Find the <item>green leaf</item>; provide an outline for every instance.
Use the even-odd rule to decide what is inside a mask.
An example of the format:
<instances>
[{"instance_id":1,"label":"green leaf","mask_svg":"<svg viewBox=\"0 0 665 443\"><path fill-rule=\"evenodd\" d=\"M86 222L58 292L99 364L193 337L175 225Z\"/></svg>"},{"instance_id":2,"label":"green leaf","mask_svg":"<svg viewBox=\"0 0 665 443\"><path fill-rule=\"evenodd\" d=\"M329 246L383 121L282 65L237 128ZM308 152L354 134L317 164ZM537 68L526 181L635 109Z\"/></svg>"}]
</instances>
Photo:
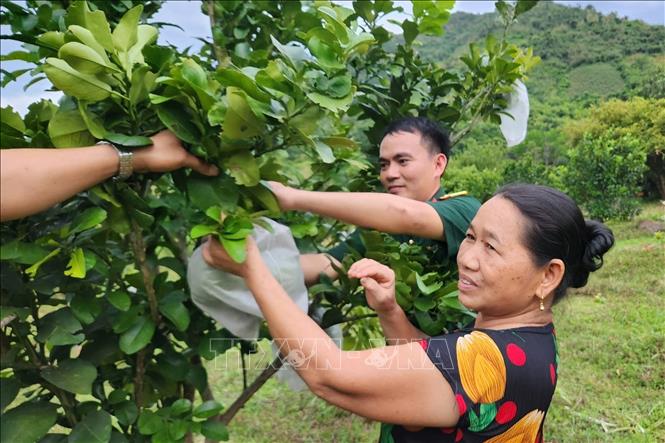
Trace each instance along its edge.
<instances>
[{"instance_id":1,"label":"green leaf","mask_svg":"<svg viewBox=\"0 0 665 443\"><path fill-rule=\"evenodd\" d=\"M140 415L138 421L138 428L140 433L144 435L151 435L157 433L163 426L163 421L161 417L152 411L148 410L143 410Z\"/></svg>"},{"instance_id":2,"label":"green leaf","mask_svg":"<svg viewBox=\"0 0 665 443\"><path fill-rule=\"evenodd\" d=\"M75 110L71 110L67 111L59 109L50 121L48 125L48 133L54 146L59 148L70 147L76 147L89 146L95 144L95 139L89 131L87 126L79 111Z\"/></svg>"},{"instance_id":3,"label":"green leaf","mask_svg":"<svg viewBox=\"0 0 665 443\"><path fill-rule=\"evenodd\" d=\"M126 57L124 51L118 55L126 61L126 70L128 73L135 64L144 65L145 62L143 54L143 50L146 46L155 42L158 36L158 31L154 26L143 24L138 26L137 31L137 41L126 53Z\"/></svg>"},{"instance_id":4,"label":"green leaf","mask_svg":"<svg viewBox=\"0 0 665 443\"><path fill-rule=\"evenodd\" d=\"M121 19L113 31L112 36L113 45L118 52L128 52L131 47L137 43L138 33L138 27L140 18L143 11L143 6L139 4L126 12Z\"/></svg>"},{"instance_id":5,"label":"green leaf","mask_svg":"<svg viewBox=\"0 0 665 443\"><path fill-rule=\"evenodd\" d=\"M324 163L332 163L335 161L335 157L331 148L325 143L320 140L313 140L314 146L319 156Z\"/></svg>"},{"instance_id":6,"label":"green leaf","mask_svg":"<svg viewBox=\"0 0 665 443\"><path fill-rule=\"evenodd\" d=\"M514 14L515 18L524 13L528 11L537 5L538 1L539 0L518 0L516 5L515 8L515 12Z\"/></svg>"},{"instance_id":7,"label":"green leaf","mask_svg":"<svg viewBox=\"0 0 665 443\"><path fill-rule=\"evenodd\" d=\"M300 70L304 62L309 59L309 57L306 52L304 48L300 46L290 45L284 45L279 42L276 38L271 35L271 40L273 44L277 49L296 70Z\"/></svg>"},{"instance_id":8,"label":"green leaf","mask_svg":"<svg viewBox=\"0 0 665 443\"><path fill-rule=\"evenodd\" d=\"M208 90L208 82L207 78L206 73L195 61L190 58L182 59L182 64L181 71L183 79L191 86L197 88L204 90Z\"/></svg>"},{"instance_id":9,"label":"green leaf","mask_svg":"<svg viewBox=\"0 0 665 443\"><path fill-rule=\"evenodd\" d=\"M431 294L437 291L443 286L443 282L438 281L428 286L424 281L420 274L416 273L416 280L418 289L420 290L422 294L427 295Z\"/></svg>"},{"instance_id":10,"label":"green leaf","mask_svg":"<svg viewBox=\"0 0 665 443\"><path fill-rule=\"evenodd\" d=\"M56 51L65 43L65 35L63 32L55 31L48 31L38 37L37 40L40 43L51 48Z\"/></svg>"},{"instance_id":11,"label":"green leaf","mask_svg":"<svg viewBox=\"0 0 665 443\"><path fill-rule=\"evenodd\" d=\"M73 278L84 278L86 274L86 269L85 256L83 250L80 248L75 248L70 255L70 259L67 265L67 268L64 272L64 274Z\"/></svg>"},{"instance_id":12,"label":"green leaf","mask_svg":"<svg viewBox=\"0 0 665 443\"><path fill-rule=\"evenodd\" d=\"M220 206L211 206L205 211L205 215L207 216L215 222L219 223L222 222L223 218L223 212Z\"/></svg>"},{"instance_id":13,"label":"green leaf","mask_svg":"<svg viewBox=\"0 0 665 443\"><path fill-rule=\"evenodd\" d=\"M112 91L110 86L92 75L80 72L73 68L66 62L57 58L49 57L43 67L45 73L54 86L62 91L66 94L86 101L95 102L103 100L107 98L111 95Z\"/></svg>"},{"instance_id":14,"label":"green leaf","mask_svg":"<svg viewBox=\"0 0 665 443\"><path fill-rule=\"evenodd\" d=\"M134 208L130 208L129 213L131 218L135 220L142 228L147 229L151 227L154 222L154 216L138 209Z\"/></svg>"},{"instance_id":15,"label":"green leaf","mask_svg":"<svg viewBox=\"0 0 665 443\"><path fill-rule=\"evenodd\" d=\"M144 136L131 136L120 134L113 132L107 132L105 138L112 143L126 147L140 147L152 145L152 139L148 137Z\"/></svg>"},{"instance_id":16,"label":"green leaf","mask_svg":"<svg viewBox=\"0 0 665 443\"><path fill-rule=\"evenodd\" d=\"M196 174L191 174L187 180L187 190L189 199L194 206L204 211L213 206L218 206L223 210L230 211L235 209L238 201L239 196L238 187L230 177L226 176L210 177L206 177ZM214 221L220 221L219 218Z\"/></svg>"},{"instance_id":17,"label":"green leaf","mask_svg":"<svg viewBox=\"0 0 665 443\"><path fill-rule=\"evenodd\" d=\"M104 209L97 207L87 209L80 214L76 216L72 222L72 227L70 234L78 233L95 227L103 222L107 217L107 213Z\"/></svg>"},{"instance_id":18,"label":"green leaf","mask_svg":"<svg viewBox=\"0 0 665 443\"><path fill-rule=\"evenodd\" d=\"M228 87L226 93L227 108L225 113L223 125L223 135L233 139L244 140L261 134L264 130L264 125L261 119L252 111L245 98L244 93L239 89L232 87Z\"/></svg>"},{"instance_id":19,"label":"green leaf","mask_svg":"<svg viewBox=\"0 0 665 443\"><path fill-rule=\"evenodd\" d=\"M228 169L230 175L234 178L236 183L240 185L251 186L256 186L260 180L260 171L257 161L249 151L240 151L224 159L223 162L224 167Z\"/></svg>"},{"instance_id":20,"label":"green leaf","mask_svg":"<svg viewBox=\"0 0 665 443\"><path fill-rule=\"evenodd\" d=\"M201 429L201 433L207 438L217 441L227 441L229 437L228 431L224 423L211 419L203 423Z\"/></svg>"},{"instance_id":21,"label":"green leaf","mask_svg":"<svg viewBox=\"0 0 665 443\"><path fill-rule=\"evenodd\" d=\"M215 233L219 227L219 225L210 225L200 224L193 227L190 232L190 238L195 239Z\"/></svg>"},{"instance_id":22,"label":"green leaf","mask_svg":"<svg viewBox=\"0 0 665 443\"><path fill-rule=\"evenodd\" d=\"M316 58L318 65L327 70L337 70L344 69L345 65L340 62L338 51L326 42L321 40L318 36L312 36L307 43L308 47L312 53Z\"/></svg>"},{"instance_id":23,"label":"green leaf","mask_svg":"<svg viewBox=\"0 0 665 443\"><path fill-rule=\"evenodd\" d=\"M240 89L254 99L264 102L269 102L271 97L265 92L258 87L254 80L239 70L232 68L224 68L217 71L215 74L216 79L224 86L232 86Z\"/></svg>"},{"instance_id":24,"label":"green leaf","mask_svg":"<svg viewBox=\"0 0 665 443\"><path fill-rule=\"evenodd\" d=\"M58 52L58 56L70 65L74 69L83 73L90 74L96 74L107 70L118 71L118 69L108 63L104 59L98 52L82 43L76 42L69 42L60 47Z\"/></svg>"},{"instance_id":25,"label":"green leaf","mask_svg":"<svg viewBox=\"0 0 665 443\"><path fill-rule=\"evenodd\" d=\"M95 138L100 139L106 139L107 132L103 125L102 121L94 114L88 110L87 105L84 101L79 100L78 105L79 112L86 126L89 131Z\"/></svg>"},{"instance_id":26,"label":"green leaf","mask_svg":"<svg viewBox=\"0 0 665 443\"><path fill-rule=\"evenodd\" d=\"M22 134L26 133L26 127L19 113L15 112L11 106L8 106L0 108L0 124L2 124L3 130L3 133L5 125L10 128Z\"/></svg>"},{"instance_id":27,"label":"green leaf","mask_svg":"<svg viewBox=\"0 0 665 443\"><path fill-rule=\"evenodd\" d=\"M131 299L128 293L124 291L114 291L108 295L108 300L113 306L119 310L124 312L128 310L131 306Z\"/></svg>"},{"instance_id":28,"label":"green leaf","mask_svg":"<svg viewBox=\"0 0 665 443\"><path fill-rule=\"evenodd\" d=\"M40 267L45 263L57 255L61 252L61 247L54 250L25 270L25 273L34 278L36 275Z\"/></svg>"},{"instance_id":29,"label":"green leaf","mask_svg":"<svg viewBox=\"0 0 665 443\"><path fill-rule=\"evenodd\" d=\"M196 126L192 123L193 117L182 104L173 102L166 102L156 106L158 116L162 122L169 129L180 139L188 143L195 144L199 143L201 139L201 135Z\"/></svg>"},{"instance_id":30,"label":"green leaf","mask_svg":"<svg viewBox=\"0 0 665 443\"><path fill-rule=\"evenodd\" d=\"M406 44L409 45L414 41L417 36L419 32L418 27L416 23L410 20L404 20L402 23L403 36Z\"/></svg>"},{"instance_id":31,"label":"green leaf","mask_svg":"<svg viewBox=\"0 0 665 443\"><path fill-rule=\"evenodd\" d=\"M413 302L415 307L419 310L424 311L428 311L433 308L436 304L435 300L431 297L419 296Z\"/></svg>"},{"instance_id":32,"label":"green leaf","mask_svg":"<svg viewBox=\"0 0 665 443\"><path fill-rule=\"evenodd\" d=\"M46 434L56 422L57 416L57 406L47 402L40 402L36 403L24 403L12 409L5 412L0 418L0 442L5 443L33 443L38 440Z\"/></svg>"},{"instance_id":33,"label":"green leaf","mask_svg":"<svg viewBox=\"0 0 665 443\"><path fill-rule=\"evenodd\" d=\"M127 354L134 354L150 343L155 331L155 324L150 318L143 316L139 316L128 330L121 335L119 343L120 349Z\"/></svg>"},{"instance_id":34,"label":"green leaf","mask_svg":"<svg viewBox=\"0 0 665 443\"><path fill-rule=\"evenodd\" d=\"M85 294L77 293L72 299L70 303L70 307L75 316L84 324L92 324L102 311L102 308L97 298L92 294Z\"/></svg>"},{"instance_id":35,"label":"green leaf","mask_svg":"<svg viewBox=\"0 0 665 443\"><path fill-rule=\"evenodd\" d=\"M499 0L494 3L496 8L499 12L503 19L505 23L512 21L513 17L513 7L511 6L503 0Z\"/></svg>"},{"instance_id":36,"label":"green leaf","mask_svg":"<svg viewBox=\"0 0 665 443\"><path fill-rule=\"evenodd\" d=\"M352 84L351 77L347 75L343 75L332 78L329 82L327 88L328 95L329 95L335 98L341 98L345 97L352 92Z\"/></svg>"},{"instance_id":37,"label":"green leaf","mask_svg":"<svg viewBox=\"0 0 665 443\"><path fill-rule=\"evenodd\" d=\"M107 65L111 65L110 61L103 46L97 41L92 33L87 29L81 26L77 25L72 25L67 28L79 41L88 47L93 50L104 60ZM64 39L63 42L58 47L58 48L64 44ZM116 70L118 69L114 67Z\"/></svg>"},{"instance_id":38,"label":"green leaf","mask_svg":"<svg viewBox=\"0 0 665 443\"><path fill-rule=\"evenodd\" d=\"M138 409L134 401L127 400L117 404L114 408L114 414L117 418L118 422L126 426L133 424L136 420L138 416Z\"/></svg>"},{"instance_id":39,"label":"green leaf","mask_svg":"<svg viewBox=\"0 0 665 443\"><path fill-rule=\"evenodd\" d=\"M41 370L40 374L46 380L58 387L72 393L79 394L92 394L92 384L97 376L97 370L93 364L79 358L75 360L66 360L59 362L57 367L51 366Z\"/></svg>"},{"instance_id":40,"label":"green leaf","mask_svg":"<svg viewBox=\"0 0 665 443\"><path fill-rule=\"evenodd\" d=\"M103 11L99 10L91 12L86 1L81 1L72 2L65 17L65 22L67 26L74 25L78 25L90 31L98 43L108 52L113 52L113 43L109 25L106 19Z\"/></svg>"},{"instance_id":41,"label":"green leaf","mask_svg":"<svg viewBox=\"0 0 665 443\"><path fill-rule=\"evenodd\" d=\"M38 332L36 338L38 342L47 343L52 346L67 345L82 343L86 335L79 333L83 327L80 322L73 314L69 308L62 308L43 316L39 323Z\"/></svg>"},{"instance_id":42,"label":"green leaf","mask_svg":"<svg viewBox=\"0 0 665 443\"><path fill-rule=\"evenodd\" d=\"M326 144L332 148L353 148L351 149L357 148L358 144L351 139L344 137L332 136L334 137L323 137L319 139Z\"/></svg>"},{"instance_id":43,"label":"green leaf","mask_svg":"<svg viewBox=\"0 0 665 443\"><path fill-rule=\"evenodd\" d=\"M237 263L242 263L245 261L247 252L246 249L246 239L238 240L229 240L222 236L219 236L219 239L222 244L224 248L232 259Z\"/></svg>"},{"instance_id":44,"label":"green leaf","mask_svg":"<svg viewBox=\"0 0 665 443\"><path fill-rule=\"evenodd\" d=\"M48 255L49 251L33 243L23 243L15 239L10 242L5 244L0 247L0 260L10 260L16 263L23 264L33 264Z\"/></svg>"},{"instance_id":45,"label":"green leaf","mask_svg":"<svg viewBox=\"0 0 665 443\"><path fill-rule=\"evenodd\" d=\"M160 301L159 306L159 311L174 324L179 331L186 331L190 323L190 317L189 312L182 302L178 300L169 300L168 297Z\"/></svg>"},{"instance_id":46,"label":"green leaf","mask_svg":"<svg viewBox=\"0 0 665 443\"><path fill-rule=\"evenodd\" d=\"M224 407L221 403L213 400L208 400L194 408L193 413L194 417L206 419L214 416L220 413Z\"/></svg>"},{"instance_id":47,"label":"green leaf","mask_svg":"<svg viewBox=\"0 0 665 443\"><path fill-rule=\"evenodd\" d=\"M148 99L151 91L154 89L157 75L150 71L149 66L141 66L133 70L129 94L129 99L131 104L136 105Z\"/></svg>"},{"instance_id":48,"label":"green leaf","mask_svg":"<svg viewBox=\"0 0 665 443\"><path fill-rule=\"evenodd\" d=\"M171 413L176 416L184 414L189 412L192 408L192 402L188 399L182 398L177 400L170 405Z\"/></svg>"},{"instance_id":49,"label":"green leaf","mask_svg":"<svg viewBox=\"0 0 665 443\"><path fill-rule=\"evenodd\" d=\"M7 406L11 404L16 397L20 389L20 384L18 380L14 377L8 378L0 378L0 412L3 412Z\"/></svg>"},{"instance_id":50,"label":"green leaf","mask_svg":"<svg viewBox=\"0 0 665 443\"><path fill-rule=\"evenodd\" d=\"M244 188L243 190L250 194L253 198L261 204L263 208L267 209L270 213L275 214L280 214L280 208L275 195L271 192L269 187L266 182L261 181L257 186Z\"/></svg>"},{"instance_id":51,"label":"green leaf","mask_svg":"<svg viewBox=\"0 0 665 443\"><path fill-rule=\"evenodd\" d=\"M112 418L110 414L103 410L89 413L75 426L68 438L68 443L107 443L111 440L112 422Z\"/></svg>"},{"instance_id":52,"label":"green leaf","mask_svg":"<svg viewBox=\"0 0 665 443\"><path fill-rule=\"evenodd\" d=\"M356 89L354 85L351 92L348 96L341 98L335 98L315 92L311 92L307 94L307 97L315 103L322 107L327 109L335 113L348 110L348 109L352 102L353 96Z\"/></svg>"},{"instance_id":53,"label":"green leaf","mask_svg":"<svg viewBox=\"0 0 665 443\"><path fill-rule=\"evenodd\" d=\"M186 434L189 428L189 422L182 420L175 420L170 423L169 422L168 431L171 441L178 441L182 439Z\"/></svg>"}]
</instances>

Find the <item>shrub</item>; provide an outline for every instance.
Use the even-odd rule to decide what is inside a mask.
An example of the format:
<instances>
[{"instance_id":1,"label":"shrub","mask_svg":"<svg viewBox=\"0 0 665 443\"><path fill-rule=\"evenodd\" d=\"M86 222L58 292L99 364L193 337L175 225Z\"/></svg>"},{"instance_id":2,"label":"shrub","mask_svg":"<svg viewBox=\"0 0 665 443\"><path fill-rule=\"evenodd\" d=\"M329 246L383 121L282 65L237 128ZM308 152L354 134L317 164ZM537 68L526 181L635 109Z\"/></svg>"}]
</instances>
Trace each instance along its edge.
<instances>
[{"instance_id":1,"label":"shrub","mask_svg":"<svg viewBox=\"0 0 665 443\"><path fill-rule=\"evenodd\" d=\"M638 139L630 135L625 135L619 138L615 137L608 131L597 136L585 135L577 146L568 151L568 163L563 173L563 182L571 196L587 211L590 217L602 220L611 218L628 219L637 213L639 206L638 195L646 168L646 151Z\"/></svg>"}]
</instances>

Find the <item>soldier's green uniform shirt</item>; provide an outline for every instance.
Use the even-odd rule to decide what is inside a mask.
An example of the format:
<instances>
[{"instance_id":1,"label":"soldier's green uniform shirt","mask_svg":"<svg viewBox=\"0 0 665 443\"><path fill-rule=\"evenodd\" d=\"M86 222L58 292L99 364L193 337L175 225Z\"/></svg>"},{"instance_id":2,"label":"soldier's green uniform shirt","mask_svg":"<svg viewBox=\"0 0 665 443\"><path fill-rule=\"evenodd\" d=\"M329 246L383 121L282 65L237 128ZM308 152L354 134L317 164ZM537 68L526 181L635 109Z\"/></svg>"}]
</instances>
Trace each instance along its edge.
<instances>
[{"instance_id":1,"label":"soldier's green uniform shirt","mask_svg":"<svg viewBox=\"0 0 665 443\"><path fill-rule=\"evenodd\" d=\"M392 235L398 242L408 242L412 240L415 244L421 245L431 252L432 259L444 265L449 264L452 268L456 267L456 257L460 244L464 238L469 225L480 207L480 202L475 198L468 196L461 196L440 200L447 195L444 189L440 188L437 192L427 203L433 207L441 219L443 226L445 241L431 239L409 235ZM360 237L361 229L356 229L348 239L331 249L326 253L341 261L351 248L364 255L365 249Z\"/></svg>"}]
</instances>

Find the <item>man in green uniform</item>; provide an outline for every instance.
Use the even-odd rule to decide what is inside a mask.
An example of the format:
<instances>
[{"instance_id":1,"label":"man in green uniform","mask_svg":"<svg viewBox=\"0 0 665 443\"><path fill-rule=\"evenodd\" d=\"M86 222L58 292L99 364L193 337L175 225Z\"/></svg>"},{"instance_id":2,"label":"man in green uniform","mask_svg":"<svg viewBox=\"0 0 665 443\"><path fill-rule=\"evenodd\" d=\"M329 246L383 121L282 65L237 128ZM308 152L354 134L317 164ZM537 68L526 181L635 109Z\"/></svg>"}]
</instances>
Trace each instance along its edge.
<instances>
[{"instance_id":1,"label":"man in green uniform","mask_svg":"<svg viewBox=\"0 0 665 443\"><path fill-rule=\"evenodd\" d=\"M468 226L480 206L480 202L473 197L448 194L441 186L441 178L448 163L450 144L448 137L434 122L422 117L408 117L394 122L387 127L380 146L380 180L388 193L313 192L294 189L272 181L271 187L283 210L295 210L311 212L330 217L364 228L373 229L391 234L400 242L413 241L431 250L432 259L455 266L455 258ZM301 262L307 285L315 283L322 271L334 279L337 275L331 264L342 259L350 247L362 253L365 252L357 229L349 239L324 254L302 254Z\"/></svg>"}]
</instances>

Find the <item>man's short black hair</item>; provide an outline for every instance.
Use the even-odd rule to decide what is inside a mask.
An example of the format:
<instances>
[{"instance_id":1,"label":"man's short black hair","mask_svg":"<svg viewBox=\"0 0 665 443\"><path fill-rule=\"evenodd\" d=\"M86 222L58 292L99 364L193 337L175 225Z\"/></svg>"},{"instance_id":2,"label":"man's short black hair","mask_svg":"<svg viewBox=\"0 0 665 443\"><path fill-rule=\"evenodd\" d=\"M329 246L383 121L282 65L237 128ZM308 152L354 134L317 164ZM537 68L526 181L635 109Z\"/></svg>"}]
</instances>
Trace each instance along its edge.
<instances>
[{"instance_id":1,"label":"man's short black hair","mask_svg":"<svg viewBox=\"0 0 665 443\"><path fill-rule=\"evenodd\" d=\"M399 132L406 132L414 134L419 133L424 142L432 154L436 154L441 153L448 157L450 152L450 140L447 131L439 126L437 123L424 117L406 117L390 122L383 135L382 139L391 134Z\"/></svg>"}]
</instances>

